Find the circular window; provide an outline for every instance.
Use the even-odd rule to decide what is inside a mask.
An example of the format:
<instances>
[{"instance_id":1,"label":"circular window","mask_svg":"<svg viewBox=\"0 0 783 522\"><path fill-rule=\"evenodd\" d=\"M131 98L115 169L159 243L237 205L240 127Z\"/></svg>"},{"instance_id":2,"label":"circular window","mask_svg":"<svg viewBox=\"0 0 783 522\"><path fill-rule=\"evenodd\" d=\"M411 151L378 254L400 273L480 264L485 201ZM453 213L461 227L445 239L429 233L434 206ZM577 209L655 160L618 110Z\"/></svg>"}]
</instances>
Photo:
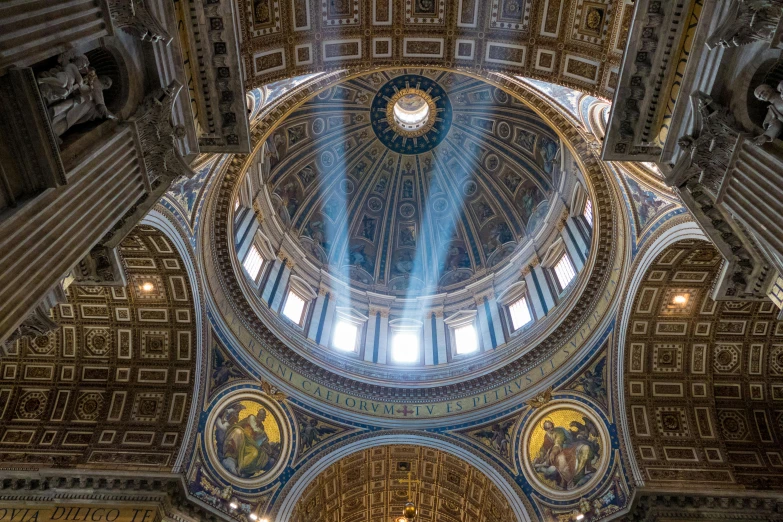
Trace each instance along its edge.
<instances>
[{"instance_id":1,"label":"circular window","mask_svg":"<svg viewBox=\"0 0 783 522\"><path fill-rule=\"evenodd\" d=\"M393 110L396 123L406 130L412 131L417 130L425 125L428 121L430 110L427 100L420 95L415 93L402 96L395 104Z\"/></svg>"}]
</instances>

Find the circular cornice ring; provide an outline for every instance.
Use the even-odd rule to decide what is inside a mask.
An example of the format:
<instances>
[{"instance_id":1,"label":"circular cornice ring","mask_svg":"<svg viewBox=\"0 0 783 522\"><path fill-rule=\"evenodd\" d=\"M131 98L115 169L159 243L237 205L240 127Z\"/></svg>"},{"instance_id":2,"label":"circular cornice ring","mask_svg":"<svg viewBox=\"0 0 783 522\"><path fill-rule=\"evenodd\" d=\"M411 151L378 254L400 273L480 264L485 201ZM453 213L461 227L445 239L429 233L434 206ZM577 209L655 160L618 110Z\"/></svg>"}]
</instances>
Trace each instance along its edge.
<instances>
[{"instance_id":1,"label":"circular cornice ring","mask_svg":"<svg viewBox=\"0 0 783 522\"><path fill-rule=\"evenodd\" d=\"M395 132L409 138L419 137L427 132L435 121L436 111L435 103L430 95L419 89L413 88L406 88L397 92L388 102L386 112L386 117L389 124ZM415 97L423 101L427 108L424 120L413 124L411 129L404 127L405 122L399 121L399 116L397 112L403 99L407 97Z\"/></svg>"},{"instance_id":2,"label":"circular cornice ring","mask_svg":"<svg viewBox=\"0 0 783 522\"><path fill-rule=\"evenodd\" d=\"M313 361L285 345L260 319L245 295L249 290L235 277L241 268L235 255L231 227L233 203L242 178L266 139L280 121L313 95L335 84L378 69L328 74L275 103L259 121L252 133L254 149L251 155L235 155L214 183L200 237L208 286L212 290L214 316L243 348L234 354L257 375L278 381L280 387L292 394L331 410L338 409L345 415L375 416L380 422L398 424L407 421L442 423L448 418L492 411L516 404L543 388L557 375L573 366L578 348L601 334L616 307L618 292L629 252L627 221L622 214L619 192L611 176L575 126L536 91L509 77L493 73L479 75L465 71L457 71L483 80L524 101L556 131L574 154L588 182L596 213L590 256L573 292L553 312L552 327L540 341L515 359L447 384L436 386L416 383L403 387L374 384L360 381Z\"/></svg>"}]
</instances>

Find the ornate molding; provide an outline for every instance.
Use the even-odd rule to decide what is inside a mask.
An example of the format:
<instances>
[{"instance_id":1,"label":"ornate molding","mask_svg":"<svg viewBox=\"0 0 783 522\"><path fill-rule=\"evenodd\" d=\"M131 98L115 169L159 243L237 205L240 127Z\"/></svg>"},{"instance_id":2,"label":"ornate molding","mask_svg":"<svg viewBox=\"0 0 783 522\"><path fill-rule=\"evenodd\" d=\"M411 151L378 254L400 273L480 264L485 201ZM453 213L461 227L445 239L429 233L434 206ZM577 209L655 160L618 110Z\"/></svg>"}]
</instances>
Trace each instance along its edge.
<instances>
[{"instance_id":1,"label":"ornate molding","mask_svg":"<svg viewBox=\"0 0 783 522\"><path fill-rule=\"evenodd\" d=\"M58 284L52 289L34 309L30 315L16 328L4 342L2 346L6 347L22 339L27 339L31 340L38 336L44 335L59 328L59 324L53 320L50 314L50 310L59 304L67 301L62 284Z\"/></svg>"},{"instance_id":2,"label":"ornate molding","mask_svg":"<svg viewBox=\"0 0 783 522\"><path fill-rule=\"evenodd\" d=\"M719 46L728 48L744 46L759 41L770 42L772 47L780 47L780 26L783 13L783 0L732 0L731 6L726 17L709 37L705 43L711 50Z\"/></svg>"},{"instance_id":3,"label":"ornate molding","mask_svg":"<svg viewBox=\"0 0 783 522\"><path fill-rule=\"evenodd\" d=\"M150 187L154 190L160 183L170 182L178 176L192 177L193 172L187 165L179 153L174 140L183 136L186 130L181 126L173 124L172 111L174 103L183 87L178 80L173 79L166 89L157 89L147 95L131 121L136 129L144 161Z\"/></svg>"},{"instance_id":4,"label":"ornate molding","mask_svg":"<svg viewBox=\"0 0 783 522\"><path fill-rule=\"evenodd\" d=\"M683 152L674 168L666 176L666 183L676 189L685 205L722 254L727 264L715 284L714 295L718 298L745 299L766 299L768 288L774 274L770 264L762 253L756 241L718 200L722 185L730 167L736 146L742 136L732 115L727 108L715 102L705 93L697 92L692 98L696 123L694 132L679 139Z\"/></svg>"},{"instance_id":5,"label":"ornate molding","mask_svg":"<svg viewBox=\"0 0 783 522\"><path fill-rule=\"evenodd\" d=\"M165 28L152 14L146 6L145 0L108 0L109 8L112 22L116 27L133 34L139 37L142 41L161 42L167 46L173 38L168 33Z\"/></svg>"},{"instance_id":6,"label":"ornate molding","mask_svg":"<svg viewBox=\"0 0 783 522\"><path fill-rule=\"evenodd\" d=\"M101 244L97 244L90 252L87 256L80 261L74 269L72 273L75 279L75 284L84 285L90 285L127 286L125 274L119 252L117 247L107 247Z\"/></svg>"},{"instance_id":7,"label":"ornate molding","mask_svg":"<svg viewBox=\"0 0 783 522\"><path fill-rule=\"evenodd\" d=\"M778 495L752 494L748 492L742 492L737 495L727 492L716 492L712 494L689 494L679 491L657 491L637 490L634 501L634 507L624 520L631 522L652 522L660 520L728 520L769 522L783 520L783 499Z\"/></svg>"}]
</instances>

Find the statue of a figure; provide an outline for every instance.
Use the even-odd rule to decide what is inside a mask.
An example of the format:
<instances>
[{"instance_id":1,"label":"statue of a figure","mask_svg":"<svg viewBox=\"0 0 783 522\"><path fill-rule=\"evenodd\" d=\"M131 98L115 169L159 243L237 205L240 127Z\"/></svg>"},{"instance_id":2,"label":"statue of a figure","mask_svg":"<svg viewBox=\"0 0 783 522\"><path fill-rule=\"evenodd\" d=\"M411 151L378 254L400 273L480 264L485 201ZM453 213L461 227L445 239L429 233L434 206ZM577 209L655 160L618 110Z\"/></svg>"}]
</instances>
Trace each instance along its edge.
<instances>
[{"instance_id":1,"label":"statue of a figure","mask_svg":"<svg viewBox=\"0 0 783 522\"><path fill-rule=\"evenodd\" d=\"M39 90L47 105L51 105L72 95L84 81L83 76L89 72L89 61L86 55L69 52L60 55L58 66L40 74L38 78Z\"/></svg>"},{"instance_id":2,"label":"statue of a figure","mask_svg":"<svg viewBox=\"0 0 783 522\"><path fill-rule=\"evenodd\" d=\"M770 41L783 14L783 0L734 0L725 19L708 39L706 43L710 49L720 46L725 47L738 47L758 41Z\"/></svg>"},{"instance_id":3,"label":"statue of a figure","mask_svg":"<svg viewBox=\"0 0 783 522\"><path fill-rule=\"evenodd\" d=\"M75 125L88 122L100 118L117 119L108 110L105 105L103 91L110 88L112 84L111 78L104 76L98 77L92 70L86 78L75 90L71 96L54 104L49 106L49 115L52 128L56 136L62 136L67 130Z\"/></svg>"},{"instance_id":4,"label":"statue of a figure","mask_svg":"<svg viewBox=\"0 0 783 522\"><path fill-rule=\"evenodd\" d=\"M783 82L779 82L777 92L774 88L767 84L763 84L757 87L754 92L755 97L759 100L768 103L767 114L762 124L764 133L754 139L754 142L758 145L762 145L773 140L778 137L783 129Z\"/></svg>"},{"instance_id":5,"label":"statue of a figure","mask_svg":"<svg viewBox=\"0 0 783 522\"><path fill-rule=\"evenodd\" d=\"M72 126L99 118L116 118L106 108L104 100L103 91L110 88L112 84L111 78L104 76L98 77L94 69L90 68L88 58L74 50L69 50L59 56L57 66L38 75L39 92L46 103L52 129L57 136L61 136Z\"/></svg>"}]
</instances>

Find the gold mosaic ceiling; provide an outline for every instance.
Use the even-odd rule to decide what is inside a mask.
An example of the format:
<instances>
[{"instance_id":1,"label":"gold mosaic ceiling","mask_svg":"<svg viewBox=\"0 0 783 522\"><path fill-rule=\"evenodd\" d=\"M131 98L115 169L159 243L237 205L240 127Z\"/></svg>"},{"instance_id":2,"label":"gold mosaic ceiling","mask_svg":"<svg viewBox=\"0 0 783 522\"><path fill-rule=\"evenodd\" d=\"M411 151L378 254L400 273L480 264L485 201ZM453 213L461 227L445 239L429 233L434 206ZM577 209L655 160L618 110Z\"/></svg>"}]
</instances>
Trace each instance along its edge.
<instances>
[{"instance_id":1,"label":"gold mosaic ceiling","mask_svg":"<svg viewBox=\"0 0 783 522\"><path fill-rule=\"evenodd\" d=\"M67 303L54 307L52 314L61 327L46 336L20 340L6 348L0 369L0 461L30 467L84 467L114 469L119 465L151 470L170 471L176 459L187 424L193 389L196 355L196 322L192 291L183 261L170 241L159 230L146 226L137 226L121 245L120 250L129 283L127 287L71 286L67 289Z\"/></svg>"},{"instance_id":2,"label":"gold mosaic ceiling","mask_svg":"<svg viewBox=\"0 0 783 522\"><path fill-rule=\"evenodd\" d=\"M754 489L779 489L783 484L783 323L776 320L777 309L771 302L713 301L709 296L711 286L721 267L721 256L711 244L701 241L681 241L667 248L649 268L634 300L625 344L624 379L627 419L631 436L630 444L647 485L684 485L696 489L707 487L748 487Z\"/></svg>"},{"instance_id":3,"label":"gold mosaic ceiling","mask_svg":"<svg viewBox=\"0 0 783 522\"><path fill-rule=\"evenodd\" d=\"M338 0L237 0L242 24L242 51L248 88L254 88L282 78L331 69L366 69L372 66L415 66L428 65L478 70L492 70L538 78L611 98L617 81L621 57L633 14L633 3L629 0Z\"/></svg>"},{"instance_id":4,"label":"gold mosaic ceiling","mask_svg":"<svg viewBox=\"0 0 783 522\"><path fill-rule=\"evenodd\" d=\"M412 487L413 498L418 508L417 522L516 522L515 518L505 497L485 475L460 459L435 449L403 445L372 448L351 455L333 464L319 475L307 488L297 502L291 522L391 522L399 517L408 498L408 485L399 481L411 478L420 482Z\"/></svg>"}]
</instances>

